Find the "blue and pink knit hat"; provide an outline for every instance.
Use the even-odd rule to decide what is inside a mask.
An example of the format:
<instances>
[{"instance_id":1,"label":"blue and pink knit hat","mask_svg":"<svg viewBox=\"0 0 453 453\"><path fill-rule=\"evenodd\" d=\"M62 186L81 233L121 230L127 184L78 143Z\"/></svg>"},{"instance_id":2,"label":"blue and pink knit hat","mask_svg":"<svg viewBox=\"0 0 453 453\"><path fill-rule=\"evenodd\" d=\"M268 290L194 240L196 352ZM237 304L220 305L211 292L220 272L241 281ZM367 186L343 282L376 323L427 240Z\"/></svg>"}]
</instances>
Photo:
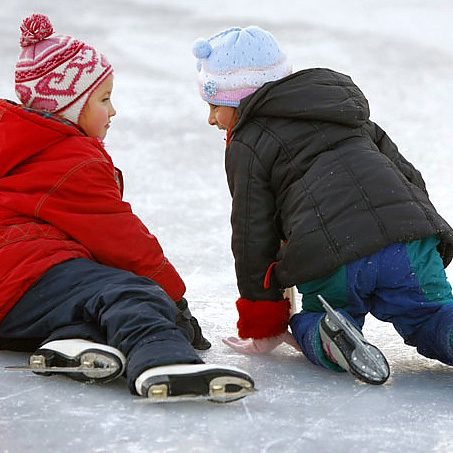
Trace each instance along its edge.
<instances>
[{"instance_id":1,"label":"blue and pink knit hat","mask_svg":"<svg viewBox=\"0 0 453 453\"><path fill-rule=\"evenodd\" d=\"M193 46L193 53L197 59L198 81L200 94L203 100L214 105L238 107L240 100L251 94L267 82L280 79L292 73L292 67L272 34L256 26L250 26L246 28L235 27L223 31L206 40L201 38L196 40Z\"/></svg>"}]
</instances>

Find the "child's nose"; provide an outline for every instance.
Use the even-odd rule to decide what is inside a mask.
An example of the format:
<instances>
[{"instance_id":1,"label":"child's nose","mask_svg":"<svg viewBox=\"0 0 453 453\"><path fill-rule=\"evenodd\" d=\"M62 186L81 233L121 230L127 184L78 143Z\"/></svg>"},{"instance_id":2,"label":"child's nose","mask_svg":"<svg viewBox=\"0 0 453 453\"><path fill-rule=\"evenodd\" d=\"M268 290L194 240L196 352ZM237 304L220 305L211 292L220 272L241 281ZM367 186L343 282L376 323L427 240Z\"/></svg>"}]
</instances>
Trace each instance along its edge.
<instances>
[{"instance_id":1,"label":"child's nose","mask_svg":"<svg viewBox=\"0 0 453 453\"><path fill-rule=\"evenodd\" d=\"M216 115L210 114L209 113L208 120L209 125L214 126L217 124L215 116Z\"/></svg>"}]
</instances>

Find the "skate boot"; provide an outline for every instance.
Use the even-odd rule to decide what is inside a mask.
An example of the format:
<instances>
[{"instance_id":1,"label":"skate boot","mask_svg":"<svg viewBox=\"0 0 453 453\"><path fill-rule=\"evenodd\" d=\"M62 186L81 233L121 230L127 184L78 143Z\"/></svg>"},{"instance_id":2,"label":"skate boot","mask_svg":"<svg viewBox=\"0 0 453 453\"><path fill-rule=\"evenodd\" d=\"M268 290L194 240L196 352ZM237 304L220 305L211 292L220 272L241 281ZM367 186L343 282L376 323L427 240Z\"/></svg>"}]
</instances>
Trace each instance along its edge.
<instances>
[{"instance_id":1,"label":"skate boot","mask_svg":"<svg viewBox=\"0 0 453 453\"><path fill-rule=\"evenodd\" d=\"M341 367L352 374L357 378L369 384L383 384L388 378L390 373L389 366L385 357L379 349L373 345L367 343L362 334L339 312L335 310L320 296L318 296L327 313L322 319L319 328L322 344L327 356Z\"/></svg>"},{"instance_id":2,"label":"skate boot","mask_svg":"<svg viewBox=\"0 0 453 453\"><path fill-rule=\"evenodd\" d=\"M124 356L120 351L113 347L81 339L63 339L49 342L40 347L30 358L28 368L36 374L49 375L56 373L63 373L69 377L76 380L86 382L92 382L94 381L105 382L112 380L120 376L124 371L126 360Z\"/></svg>"},{"instance_id":3,"label":"skate boot","mask_svg":"<svg viewBox=\"0 0 453 453\"><path fill-rule=\"evenodd\" d=\"M254 391L254 381L248 374L238 368L206 364L176 364L151 368L142 373L135 381L137 393L146 398L150 402L166 402L205 399L215 402L230 402L243 398L249 393Z\"/></svg>"}]
</instances>

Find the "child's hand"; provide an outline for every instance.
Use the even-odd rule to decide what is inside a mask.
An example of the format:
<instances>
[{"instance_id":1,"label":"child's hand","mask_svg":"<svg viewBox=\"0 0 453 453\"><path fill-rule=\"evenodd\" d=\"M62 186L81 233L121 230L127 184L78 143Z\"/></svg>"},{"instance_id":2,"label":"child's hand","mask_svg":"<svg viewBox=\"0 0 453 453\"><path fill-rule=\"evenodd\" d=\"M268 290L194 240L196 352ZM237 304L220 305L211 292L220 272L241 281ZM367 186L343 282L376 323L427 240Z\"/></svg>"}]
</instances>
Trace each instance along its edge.
<instances>
[{"instance_id":1,"label":"child's hand","mask_svg":"<svg viewBox=\"0 0 453 453\"><path fill-rule=\"evenodd\" d=\"M290 332L286 332L276 337L269 337L261 339L247 339L243 340L234 337L230 337L222 340L224 344L230 347L235 351L246 354L264 354L269 353L282 343L286 343L299 350L300 349L296 341Z\"/></svg>"}]
</instances>

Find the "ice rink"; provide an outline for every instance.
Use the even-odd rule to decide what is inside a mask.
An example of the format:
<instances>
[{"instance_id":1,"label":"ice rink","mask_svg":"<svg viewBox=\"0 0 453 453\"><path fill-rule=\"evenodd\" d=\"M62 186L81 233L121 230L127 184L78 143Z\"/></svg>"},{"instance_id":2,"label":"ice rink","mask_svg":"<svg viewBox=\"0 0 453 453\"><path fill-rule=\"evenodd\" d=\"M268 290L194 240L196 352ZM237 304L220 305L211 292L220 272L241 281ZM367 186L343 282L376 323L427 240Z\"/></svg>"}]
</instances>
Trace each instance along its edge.
<instances>
[{"instance_id":1,"label":"ice rink","mask_svg":"<svg viewBox=\"0 0 453 453\"><path fill-rule=\"evenodd\" d=\"M423 174L433 203L448 221L453 222L452 178L453 162L453 5L449 0L298 0L230 0L226 2L166 0L3 0L0 10L1 26L0 97L14 99L14 68L19 49L19 24L32 11L48 14L57 33L74 35L103 51L115 68L114 104L117 111L105 143L125 179L125 198L158 239L187 284L187 299L214 347L201 355L208 363L224 363L241 367L254 376L258 392L242 400L225 405L206 402L151 405L138 402L139 398L130 395L122 379L105 385L86 385L61 377L40 377L27 372L4 371L4 366L26 364L28 354L0 351L0 453L329 453L453 453L453 368L419 356L414 349L404 345L392 327L367 317L364 334L386 354L392 374L385 386L361 385L346 373L337 374L312 365L299 353L283 345L267 356L243 356L227 348L220 339L235 334L237 292L230 246L230 199L223 167L224 134L206 123L208 108L199 98L195 82L195 60L191 52L192 42L231 26L258 25L273 32L297 69L327 67L350 75L370 101L372 119L382 125L402 152ZM453 265L446 271L453 282Z\"/></svg>"}]
</instances>

